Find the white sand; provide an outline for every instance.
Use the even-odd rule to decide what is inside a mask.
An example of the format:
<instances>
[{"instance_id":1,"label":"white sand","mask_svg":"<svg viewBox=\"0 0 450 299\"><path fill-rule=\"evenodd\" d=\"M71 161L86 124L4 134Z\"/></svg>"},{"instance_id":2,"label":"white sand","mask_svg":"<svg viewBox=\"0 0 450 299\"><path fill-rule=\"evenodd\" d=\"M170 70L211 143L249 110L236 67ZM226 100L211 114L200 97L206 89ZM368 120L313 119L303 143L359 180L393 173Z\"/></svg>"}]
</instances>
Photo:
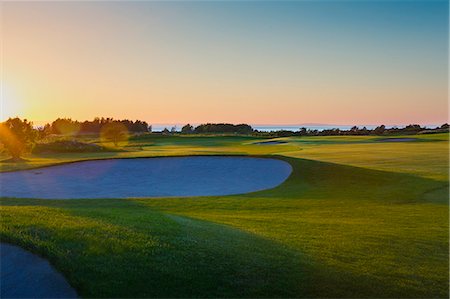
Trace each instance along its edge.
<instances>
[{"instance_id":1,"label":"white sand","mask_svg":"<svg viewBox=\"0 0 450 299\"><path fill-rule=\"evenodd\" d=\"M254 158L246 157L202 156L200 157L143 158L135 159L115 159L79 162L37 169L12 172L0 173L0 196L8 197L54 199L152 197L197 196L205 196L239 194L273 188L286 180L292 171L292 167L286 162L276 159Z\"/></svg>"}]
</instances>

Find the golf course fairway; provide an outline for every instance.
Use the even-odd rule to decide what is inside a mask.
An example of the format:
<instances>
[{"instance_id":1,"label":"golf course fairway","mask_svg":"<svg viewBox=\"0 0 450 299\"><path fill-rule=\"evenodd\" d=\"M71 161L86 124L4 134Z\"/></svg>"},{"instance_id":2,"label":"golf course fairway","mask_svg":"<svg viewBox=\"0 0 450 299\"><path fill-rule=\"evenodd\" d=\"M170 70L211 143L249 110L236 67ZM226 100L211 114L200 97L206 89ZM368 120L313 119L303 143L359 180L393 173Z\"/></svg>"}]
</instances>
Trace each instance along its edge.
<instances>
[{"instance_id":1,"label":"golf course fairway","mask_svg":"<svg viewBox=\"0 0 450 299\"><path fill-rule=\"evenodd\" d=\"M379 142L376 136L296 137L273 139L237 136L165 136L148 134L133 137L121 151L89 153L61 153L30 155L21 163L0 163L2 172L29 169L70 162L98 159L202 155L235 155L277 159L290 164L293 173L282 184L272 189L238 195L158 198L92 198L72 200L57 200L1 197L0 233L1 241L16 245L45 258L62 274L81 297L406 297L447 298L449 277L448 134L416 135L414 140L406 142ZM81 137L85 141L101 143L97 140ZM257 143L272 141L269 146Z\"/></svg>"}]
</instances>

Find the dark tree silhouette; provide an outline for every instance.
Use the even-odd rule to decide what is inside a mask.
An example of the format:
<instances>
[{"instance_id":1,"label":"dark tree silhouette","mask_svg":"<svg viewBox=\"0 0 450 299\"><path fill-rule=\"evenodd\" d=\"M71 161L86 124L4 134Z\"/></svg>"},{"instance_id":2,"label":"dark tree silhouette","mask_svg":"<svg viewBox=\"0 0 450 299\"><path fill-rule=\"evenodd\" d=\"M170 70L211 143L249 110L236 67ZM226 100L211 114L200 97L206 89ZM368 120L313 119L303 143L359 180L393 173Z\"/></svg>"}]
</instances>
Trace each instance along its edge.
<instances>
[{"instance_id":1,"label":"dark tree silhouette","mask_svg":"<svg viewBox=\"0 0 450 299\"><path fill-rule=\"evenodd\" d=\"M254 132L253 128L249 125L245 124L240 124L236 125L225 123L220 123L216 124L210 123L206 123L208 124L202 124L196 127L194 130L195 133L217 133L224 134L228 133L239 134L250 134Z\"/></svg>"},{"instance_id":2,"label":"dark tree silhouette","mask_svg":"<svg viewBox=\"0 0 450 299\"><path fill-rule=\"evenodd\" d=\"M186 125L182 127L181 132L183 134L190 134L194 132L194 129L192 125L188 124L186 124Z\"/></svg>"},{"instance_id":3,"label":"dark tree silhouette","mask_svg":"<svg viewBox=\"0 0 450 299\"><path fill-rule=\"evenodd\" d=\"M94 120L81 122L72 120L69 118L63 119L59 118L48 125L50 132L54 134L74 135L80 133L97 134L101 132L103 127L110 124L115 123L120 123L125 126L128 132L137 133L143 133L151 131L151 126L147 122L138 120L132 121L127 119L123 120L115 120L112 118L100 118L96 117Z\"/></svg>"},{"instance_id":4,"label":"dark tree silhouette","mask_svg":"<svg viewBox=\"0 0 450 299\"><path fill-rule=\"evenodd\" d=\"M164 130L162 132L163 135L167 135L171 133L170 132L167 128L164 128Z\"/></svg>"},{"instance_id":5,"label":"dark tree silhouette","mask_svg":"<svg viewBox=\"0 0 450 299\"><path fill-rule=\"evenodd\" d=\"M385 125L382 125L377 127L373 130L373 134L376 135L382 135L385 131L386 130Z\"/></svg>"},{"instance_id":6,"label":"dark tree silhouette","mask_svg":"<svg viewBox=\"0 0 450 299\"><path fill-rule=\"evenodd\" d=\"M51 126L52 128L51 132L55 134L70 135L75 135L80 132L81 125L82 124L76 121L73 121L69 118L65 118L63 119L59 118L54 121L53 121Z\"/></svg>"}]
</instances>

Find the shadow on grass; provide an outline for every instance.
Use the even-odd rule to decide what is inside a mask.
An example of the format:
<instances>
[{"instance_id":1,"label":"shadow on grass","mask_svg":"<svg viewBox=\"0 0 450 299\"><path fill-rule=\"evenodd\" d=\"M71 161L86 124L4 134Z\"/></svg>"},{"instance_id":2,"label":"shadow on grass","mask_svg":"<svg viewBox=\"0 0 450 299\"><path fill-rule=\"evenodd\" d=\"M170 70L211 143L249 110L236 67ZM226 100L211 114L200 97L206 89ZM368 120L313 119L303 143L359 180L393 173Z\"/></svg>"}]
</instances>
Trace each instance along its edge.
<instances>
[{"instance_id":1,"label":"shadow on grass","mask_svg":"<svg viewBox=\"0 0 450 299\"><path fill-rule=\"evenodd\" d=\"M10 158L8 159L0 160L0 163L25 163L29 161L28 159L20 158Z\"/></svg>"},{"instance_id":2,"label":"shadow on grass","mask_svg":"<svg viewBox=\"0 0 450 299\"><path fill-rule=\"evenodd\" d=\"M106 200L48 201L24 200L35 206L21 205L30 210L8 214L7 209L3 211L3 225L2 240L17 244L46 257L65 275L82 296L93 297L295 297L310 294L308 281L314 273L307 273L310 269L300 254L264 238L224 226L174 215L164 215L132 200ZM47 215L49 219L36 219L39 215Z\"/></svg>"},{"instance_id":3,"label":"shadow on grass","mask_svg":"<svg viewBox=\"0 0 450 299\"><path fill-rule=\"evenodd\" d=\"M24 247L47 258L65 275L81 296L88 297L356 297L410 297L415 295L364 276L339 272L319 264L309 257L296 250L278 242L223 225L187 217L159 212L138 201L132 200L61 200L7 200L11 211L5 205L2 214L2 240Z\"/></svg>"}]
</instances>

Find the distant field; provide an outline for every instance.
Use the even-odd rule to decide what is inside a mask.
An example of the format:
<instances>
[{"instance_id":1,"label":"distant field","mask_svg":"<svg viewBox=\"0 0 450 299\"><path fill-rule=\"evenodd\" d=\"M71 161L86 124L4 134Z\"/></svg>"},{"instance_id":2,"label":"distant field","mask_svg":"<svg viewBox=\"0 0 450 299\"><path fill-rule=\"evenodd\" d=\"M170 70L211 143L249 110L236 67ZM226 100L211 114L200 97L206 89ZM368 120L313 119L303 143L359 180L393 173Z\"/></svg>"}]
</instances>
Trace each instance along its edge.
<instances>
[{"instance_id":1,"label":"distant field","mask_svg":"<svg viewBox=\"0 0 450 299\"><path fill-rule=\"evenodd\" d=\"M373 136L301 137L277 138L288 143L274 144L256 144L270 139L234 136L166 136L144 135L131 138L122 151L31 155L24 164L0 163L2 172L88 159L119 158L183 155L247 155L275 157L289 162L295 169L287 181L274 189L236 196L142 199L95 199L58 201L3 198L1 202L0 235L2 240L22 246L47 258L60 270L83 297L430 297L449 298L449 212L448 208L449 176L449 134L413 135L418 140L403 142L384 142ZM84 137L81 141L98 143L95 137Z\"/></svg>"}]
</instances>

